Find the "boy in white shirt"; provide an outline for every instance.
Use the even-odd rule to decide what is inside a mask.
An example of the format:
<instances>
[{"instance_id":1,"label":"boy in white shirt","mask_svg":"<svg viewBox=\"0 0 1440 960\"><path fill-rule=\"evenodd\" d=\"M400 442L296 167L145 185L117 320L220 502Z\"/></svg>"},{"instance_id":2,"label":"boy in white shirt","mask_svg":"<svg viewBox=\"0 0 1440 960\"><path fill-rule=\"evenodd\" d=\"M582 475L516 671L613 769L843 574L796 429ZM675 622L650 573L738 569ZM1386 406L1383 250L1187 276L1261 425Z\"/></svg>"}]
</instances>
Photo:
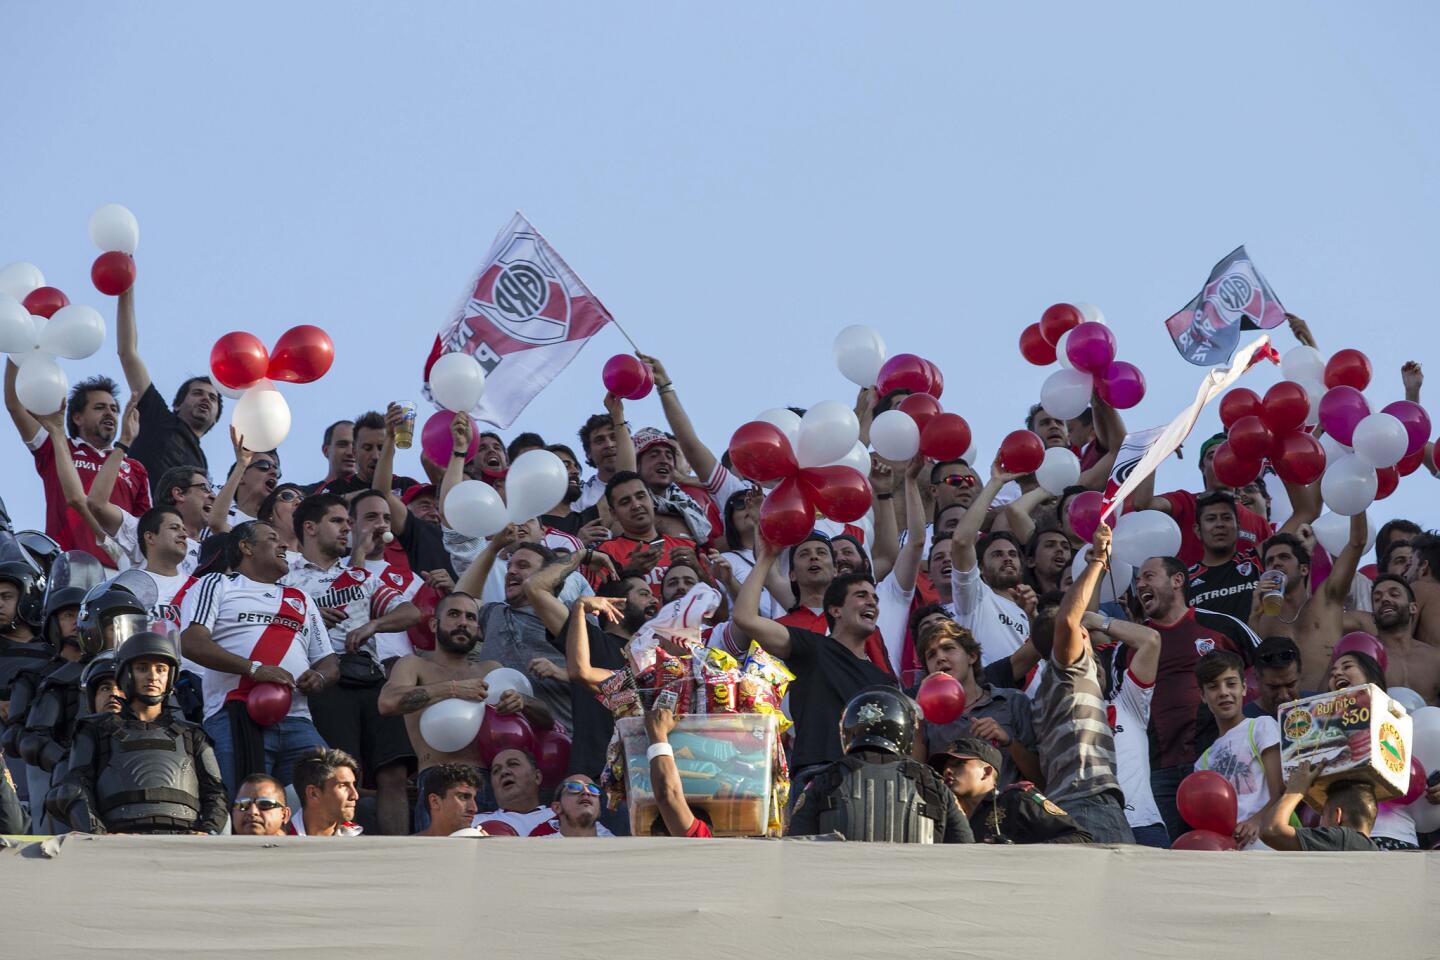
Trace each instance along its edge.
<instances>
[{"instance_id":1,"label":"boy in white shirt","mask_svg":"<svg viewBox=\"0 0 1440 960\"><path fill-rule=\"evenodd\" d=\"M1278 745L1281 731L1274 717L1246 718L1243 713L1246 691L1243 662L1237 654L1223 650L1215 650L1201 658L1195 669L1202 697L1216 719L1221 734L1196 762L1195 770L1214 770L1233 785L1237 799L1237 823L1234 838L1239 849L1271 849L1258 839L1269 808L1284 793Z\"/></svg>"}]
</instances>

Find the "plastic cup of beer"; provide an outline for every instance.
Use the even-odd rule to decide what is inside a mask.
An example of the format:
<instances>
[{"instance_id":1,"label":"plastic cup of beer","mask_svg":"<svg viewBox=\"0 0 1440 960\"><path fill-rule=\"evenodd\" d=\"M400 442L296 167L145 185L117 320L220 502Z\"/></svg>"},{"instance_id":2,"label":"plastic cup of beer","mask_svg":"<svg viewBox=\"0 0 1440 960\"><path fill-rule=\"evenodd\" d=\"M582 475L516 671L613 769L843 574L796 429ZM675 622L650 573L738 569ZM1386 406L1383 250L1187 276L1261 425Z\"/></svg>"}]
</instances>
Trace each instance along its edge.
<instances>
[{"instance_id":1,"label":"plastic cup of beer","mask_svg":"<svg viewBox=\"0 0 1440 960\"><path fill-rule=\"evenodd\" d=\"M416 404L411 401L399 401L396 405L401 409L403 416L396 428L395 435L396 447L400 449L409 449L413 443L417 411Z\"/></svg>"},{"instance_id":2,"label":"plastic cup of beer","mask_svg":"<svg viewBox=\"0 0 1440 960\"><path fill-rule=\"evenodd\" d=\"M1267 571L1260 579L1259 588L1261 592L1261 606L1264 614L1272 616L1279 615L1283 609L1286 580L1285 574L1280 571Z\"/></svg>"}]
</instances>

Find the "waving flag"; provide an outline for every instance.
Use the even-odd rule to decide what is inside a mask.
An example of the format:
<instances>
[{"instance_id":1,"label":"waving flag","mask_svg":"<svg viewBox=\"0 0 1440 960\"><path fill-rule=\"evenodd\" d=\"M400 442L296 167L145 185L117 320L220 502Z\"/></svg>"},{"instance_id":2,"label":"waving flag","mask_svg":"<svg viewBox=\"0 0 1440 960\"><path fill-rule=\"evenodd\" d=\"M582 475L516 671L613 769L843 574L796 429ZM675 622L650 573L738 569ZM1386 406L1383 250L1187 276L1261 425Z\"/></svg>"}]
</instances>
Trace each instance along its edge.
<instances>
[{"instance_id":1,"label":"waving flag","mask_svg":"<svg viewBox=\"0 0 1440 960\"><path fill-rule=\"evenodd\" d=\"M1202 291L1183 308L1165 322L1178 351L1189 363L1205 366L1227 363L1234 352L1242 330L1269 329L1284 323L1285 310L1271 288L1255 267L1242 245L1214 266Z\"/></svg>"},{"instance_id":2,"label":"waving flag","mask_svg":"<svg viewBox=\"0 0 1440 960\"><path fill-rule=\"evenodd\" d=\"M470 412L475 418L505 429L513 423L529 402L569 364L591 336L612 320L612 316L532 224L518 212L499 234L465 289L465 295L437 337L424 369L427 385L431 367L442 354L459 351L473 355L486 373L486 387L480 403Z\"/></svg>"}]
</instances>

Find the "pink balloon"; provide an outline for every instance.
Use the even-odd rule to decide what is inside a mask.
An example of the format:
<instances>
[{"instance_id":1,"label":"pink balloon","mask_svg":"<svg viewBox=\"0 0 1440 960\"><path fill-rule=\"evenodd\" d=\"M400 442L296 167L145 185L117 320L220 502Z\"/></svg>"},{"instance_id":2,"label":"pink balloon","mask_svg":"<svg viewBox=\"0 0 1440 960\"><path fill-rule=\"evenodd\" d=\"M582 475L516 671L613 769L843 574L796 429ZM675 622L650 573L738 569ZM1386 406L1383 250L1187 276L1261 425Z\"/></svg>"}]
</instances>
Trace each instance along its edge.
<instances>
[{"instance_id":1,"label":"pink balloon","mask_svg":"<svg viewBox=\"0 0 1440 960\"><path fill-rule=\"evenodd\" d=\"M1087 320L1069 331L1066 349L1068 357L1076 369L1098 376L1104 374L1115 358L1116 344L1113 334L1105 325Z\"/></svg>"},{"instance_id":2,"label":"pink balloon","mask_svg":"<svg viewBox=\"0 0 1440 960\"><path fill-rule=\"evenodd\" d=\"M1100 521L1102 502L1102 495L1099 491L1087 490L1071 498L1067 504L1067 516L1071 527L1075 534L1083 540L1088 541L1092 539Z\"/></svg>"},{"instance_id":3,"label":"pink balloon","mask_svg":"<svg viewBox=\"0 0 1440 960\"><path fill-rule=\"evenodd\" d=\"M1146 390L1146 383L1142 372L1133 364L1123 361L1115 361L1108 366L1103 375L1096 382L1096 388L1101 400L1115 409L1129 409L1138 404L1144 397Z\"/></svg>"},{"instance_id":4,"label":"pink balloon","mask_svg":"<svg viewBox=\"0 0 1440 960\"><path fill-rule=\"evenodd\" d=\"M442 467L449 463L453 448L453 441L450 430L453 419L455 415L449 411L438 411L429 417L422 428L421 445L424 455L432 461ZM473 442L465 460L472 461L478 451L478 444ZM478 428L471 417L472 436L478 435Z\"/></svg>"},{"instance_id":5,"label":"pink balloon","mask_svg":"<svg viewBox=\"0 0 1440 960\"><path fill-rule=\"evenodd\" d=\"M1328 390L1321 399L1318 412L1321 427L1337 441L1347 446L1352 444L1354 431L1359 422L1371 413L1368 404L1360 391L1348 385L1339 385Z\"/></svg>"},{"instance_id":6,"label":"pink balloon","mask_svg":"<svg viewBox=\"0 0 1440 960\"><path fill-rule=\"evenodd\" d=\"M1411 401L1402 400L1393 402L1384 407L1382 411L1396 417L1405 427L1409 440L1406 456L1413 455L1427 443L1431 430L1431 421L1423 407Z\"/></svg>"}]
</instances>

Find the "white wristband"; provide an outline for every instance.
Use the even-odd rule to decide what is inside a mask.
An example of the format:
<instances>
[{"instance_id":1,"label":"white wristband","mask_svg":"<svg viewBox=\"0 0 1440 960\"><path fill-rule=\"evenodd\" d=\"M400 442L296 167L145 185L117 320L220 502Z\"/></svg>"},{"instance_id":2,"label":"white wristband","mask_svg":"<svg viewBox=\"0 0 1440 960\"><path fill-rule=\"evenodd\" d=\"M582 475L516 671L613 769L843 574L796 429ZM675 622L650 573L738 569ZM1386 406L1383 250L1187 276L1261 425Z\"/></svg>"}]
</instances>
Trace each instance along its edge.
<instances>
[{"instance_id":1,"label":"white wristband","mask_svg":"<svg viewBox=\"0 0 1440 960\"><path fill-rule=\"evenodd\" d=\"M652 761L659 756L665 756L674 757L674 751L672 746L667 742L652 743L647 750L647 761Z\"/></svg>"}]
</instances>

